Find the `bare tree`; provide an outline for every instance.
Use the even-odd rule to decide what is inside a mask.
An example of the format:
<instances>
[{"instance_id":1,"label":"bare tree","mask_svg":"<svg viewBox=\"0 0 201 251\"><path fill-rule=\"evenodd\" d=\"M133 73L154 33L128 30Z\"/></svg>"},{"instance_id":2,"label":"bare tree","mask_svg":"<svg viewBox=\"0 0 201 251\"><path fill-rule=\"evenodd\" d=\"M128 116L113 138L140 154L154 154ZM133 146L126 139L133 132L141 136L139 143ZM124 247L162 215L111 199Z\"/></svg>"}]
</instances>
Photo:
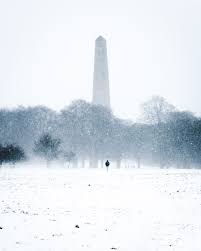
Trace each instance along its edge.
<instances>
[{"instance_id":1,"label":"bare tree","mask_svg":"<svg viewBox=\"0 0 201 251\"><path fill-rule=\"evenodd\" d=\"M56 139L54 138L49 134L45 134L41 136L38 141L35 142L34 152L39 156L45 158L47 162L47 167L51 160L56 159L59 153L59 148L61 143L60 139Z\"/></svg>"},{"instance_id":2,"label":"bare tree","mask_svg":"<svg viewBox=\"0 0 201 251\"><path fill-rule=\"evenodd\" d=\"M74 152L70 151L68 152L64 152L62 155L63 161L68 163L68 169L70 165L70 163L71 161L75 159L76 154Z\"/></svg>"},{"instance_id":3,"label":"bare tree","mask_svg":"<svg viewBox=\"0 0 201 251\"><path fill-rule=\"evenodd\" d=\"M145 102L141 105L142 114L142 118L143 122L150 124L159 124L168 120L169 116L170 113L176 111L175 107L167 102L163 97L157 96L153 96L151 99Z\"/></svg>"}]
</instances>

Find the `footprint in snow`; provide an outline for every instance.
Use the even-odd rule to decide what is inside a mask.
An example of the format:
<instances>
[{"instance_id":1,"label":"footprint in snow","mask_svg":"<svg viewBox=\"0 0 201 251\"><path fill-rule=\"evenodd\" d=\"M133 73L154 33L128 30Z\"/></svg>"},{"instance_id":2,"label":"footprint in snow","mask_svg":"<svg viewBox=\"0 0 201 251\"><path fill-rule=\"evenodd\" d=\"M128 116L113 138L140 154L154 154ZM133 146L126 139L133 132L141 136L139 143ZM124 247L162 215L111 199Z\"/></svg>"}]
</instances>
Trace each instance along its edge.
<instances>
[{"instance_id":1,"label":"footprint in snow","mask_svg":"<svg viewBox=\"0 0 201 251\"><path fill-rule=\"evenodd\" d=\"M55 233L57 234L52 234L52 237L58 237L62 236L62 233L57 233L59 234Z\"/></svg>"}]
</instances>

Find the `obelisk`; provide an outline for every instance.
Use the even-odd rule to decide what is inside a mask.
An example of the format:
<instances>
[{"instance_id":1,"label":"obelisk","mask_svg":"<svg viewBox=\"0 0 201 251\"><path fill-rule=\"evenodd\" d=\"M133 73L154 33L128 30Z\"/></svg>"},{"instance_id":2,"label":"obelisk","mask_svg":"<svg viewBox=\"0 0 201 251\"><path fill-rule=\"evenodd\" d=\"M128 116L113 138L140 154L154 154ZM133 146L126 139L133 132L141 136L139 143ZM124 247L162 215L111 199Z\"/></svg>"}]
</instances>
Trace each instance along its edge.
<instances>
[{"instance_id":1,"label":"obelisk","mask_svg":"<svg viewBox=\"0 0 201 251\"><path fill-rule=\"evenodd\" d=\"M107 52L106 41L102 36L100 36L96 39L95 44L95 51L94 64L93 85L93 98L92 102L97 105L101 105L109 109L110 109L110 98L108 68Z\"/></svg>"}]
</instances>

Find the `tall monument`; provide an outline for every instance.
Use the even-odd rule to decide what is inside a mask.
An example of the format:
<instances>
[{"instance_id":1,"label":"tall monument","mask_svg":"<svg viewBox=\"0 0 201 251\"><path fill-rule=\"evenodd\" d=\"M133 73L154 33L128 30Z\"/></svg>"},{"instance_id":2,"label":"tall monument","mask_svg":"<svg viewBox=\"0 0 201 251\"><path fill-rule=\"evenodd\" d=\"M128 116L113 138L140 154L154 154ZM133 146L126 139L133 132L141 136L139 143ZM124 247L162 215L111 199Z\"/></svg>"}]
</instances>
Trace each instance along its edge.
<instances>
[{"instance_id":1,"label":"tall monument","mask_svg":"<svg viewBox=\"0 0 201 251\"><path fill-rule=\"evenodd\" d=\"M95 50L94 65L93 86L93 98L92 102L95 104L102 105L110 109L110 98L109 83L108 68L107 53L106 40L101 36L100 36L96 39L95 44Z\"/></svg>"}]
</instances>

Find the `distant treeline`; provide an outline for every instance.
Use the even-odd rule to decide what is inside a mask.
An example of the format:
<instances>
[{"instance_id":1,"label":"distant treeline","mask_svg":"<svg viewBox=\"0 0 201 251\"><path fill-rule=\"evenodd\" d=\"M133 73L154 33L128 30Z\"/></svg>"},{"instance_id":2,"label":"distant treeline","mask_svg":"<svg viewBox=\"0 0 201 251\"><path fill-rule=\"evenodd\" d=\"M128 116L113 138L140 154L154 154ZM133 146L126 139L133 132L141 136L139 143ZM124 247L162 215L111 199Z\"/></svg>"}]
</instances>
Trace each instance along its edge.
<instances>
[{"instance_id":1,"label":"distant treeline","mask_svg":"<svg viewBox=\"0 0 201 251\"><path fill-rule=\"evenodd\" d=\"M48 161L55 159L62 159L69 162L73 159L75 161L82 161L89 160L95 168L98 160L102 161L108 159L113 161L117 161L119 167L122 160L135 160L137 168L142 164L156 165L165 168L172 166L180 168L201 167L201 119L196 117L192 113L178 111L175 107L167 103L162 97L155 96L141 105L141 120L137 123L133 123L129 121L119 119L112 114L112 112L101 106L96 106L81 100L75 101L69 106L59 112L41 106L25 108L21 107L14 110L8 110L4 109L0 110L0 142L1 148L13 145L19 147L24 154L20 159L30 159L34 156L39 156L44 158Z\"/></svg>"}]
</instances>

